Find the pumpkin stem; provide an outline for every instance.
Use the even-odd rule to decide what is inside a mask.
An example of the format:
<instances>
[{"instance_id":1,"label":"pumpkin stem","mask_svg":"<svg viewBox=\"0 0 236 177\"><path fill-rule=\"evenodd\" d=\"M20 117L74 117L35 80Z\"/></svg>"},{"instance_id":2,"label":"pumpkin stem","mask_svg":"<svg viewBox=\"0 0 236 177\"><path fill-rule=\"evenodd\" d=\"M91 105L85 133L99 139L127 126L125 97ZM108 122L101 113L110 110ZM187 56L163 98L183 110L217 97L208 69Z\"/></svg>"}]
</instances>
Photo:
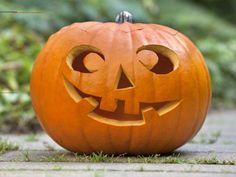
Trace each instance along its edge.
<instances>
[{"instance_id":1,"label":"pumpkin stem","mask_svg":"<svg viewBox=\"0 0 236 177\"><path fill-rule=\"evenodd\" d=\"M133 17L133 15L127 11L121 11L116 17L115 22L120 24L121 23L127 22L132 23L134 22Z\"/></svg>"}]
</instances>

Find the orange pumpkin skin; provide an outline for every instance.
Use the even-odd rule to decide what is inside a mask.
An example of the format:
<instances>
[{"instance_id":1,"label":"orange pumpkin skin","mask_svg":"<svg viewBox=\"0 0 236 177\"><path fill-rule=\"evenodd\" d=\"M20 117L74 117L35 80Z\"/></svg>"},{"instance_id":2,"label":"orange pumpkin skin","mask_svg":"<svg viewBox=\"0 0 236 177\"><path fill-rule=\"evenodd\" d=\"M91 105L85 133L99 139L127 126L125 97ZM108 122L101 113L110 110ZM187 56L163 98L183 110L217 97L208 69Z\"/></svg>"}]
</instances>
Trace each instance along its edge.
<instances>
[{"instance_id":1,"label":"orange pumpkin skin","mask_svg":"<svg viewBox=\"0 0 236 177\"><path fill-rule=\"evenodd\" d=\"M208 71L202 55L190 40L182 34L170 28L156 24L124 23L120 24L114 23L84 22L65 27L51 36L35 62L32 73L31 82L31 93L33 105L38 119L45 130L57 143L70 151L88 153L101 151L108 154L119 154L123 153L134 154L143 154L166 153L178 148L192 138L200 129L206 116L211 97L210 81ZM161 62L161 58L170 60L173 66L169 71L165 71L165 63L159 66L159 73L154 73L151 69L155 63ZM122 72L132 84L126 87L121 77ZM123 82L124 88L118 88L119 81ZM81 66L76 67L76 63L83 59Z\"/></svg>"}]
</instances>

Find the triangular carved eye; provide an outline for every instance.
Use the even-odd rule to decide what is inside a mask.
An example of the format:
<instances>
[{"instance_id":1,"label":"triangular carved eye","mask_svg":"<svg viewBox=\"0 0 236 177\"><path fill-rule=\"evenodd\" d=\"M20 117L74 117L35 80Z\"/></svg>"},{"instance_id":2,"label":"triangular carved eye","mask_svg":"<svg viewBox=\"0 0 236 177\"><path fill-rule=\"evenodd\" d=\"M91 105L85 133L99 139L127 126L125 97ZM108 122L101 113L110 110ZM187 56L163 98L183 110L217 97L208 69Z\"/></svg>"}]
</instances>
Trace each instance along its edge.
<instances>
[{"instance_id":1,"label":"triangular carved eye","mask_svg":"<svg viewBox=\"0 0 236 177\"><path fill-rule=\"evenodd\" d=\"M175 70L178 66L179 62L177 56L174 52L167 48L162 46L156 45L147 45L149 46L144 46L138 49L137 54L137 58L139 62L149 70L154 73L157 74L167 74Z\"/></svg>"}]
</instances>

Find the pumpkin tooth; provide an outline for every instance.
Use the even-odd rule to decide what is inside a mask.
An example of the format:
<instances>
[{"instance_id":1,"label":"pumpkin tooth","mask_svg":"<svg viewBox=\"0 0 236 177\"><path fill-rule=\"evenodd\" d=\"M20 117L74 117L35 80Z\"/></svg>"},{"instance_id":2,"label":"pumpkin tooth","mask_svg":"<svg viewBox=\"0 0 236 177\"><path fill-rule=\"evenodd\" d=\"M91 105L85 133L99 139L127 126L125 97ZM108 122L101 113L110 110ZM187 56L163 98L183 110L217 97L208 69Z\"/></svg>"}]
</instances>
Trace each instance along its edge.
<instances>
[{"instance_id":1,"label":"pumpkin tooth","mask_svg":"<svg viewBox=\"0 0 236 177\"><path fill-rule=\"evenodd\" d=\"M142 112L144 119L147 120L144 118L149 117L148 115L153 111L154 111L160 116L161 116L172 111L174 109L180 105L183 100L177 100L175 101L171 101L163 103L155 103L154 102L153 107L151 103L150 105L145 107L146 108L142 108L141 112ZM162 105L160 106L158 107L160 108L155 108L155 105Z\"/></svg>"},{"instance_id":2,"label":"pumpkin tooth","mask_svg":"<svg viewBox=\"0 0 236 177\"><path fill-rule=\"evenodd\" d=\"M92 97L87 97L83 99L87 100L95 109L99 104L99 102L95 99Z\"/></svg>"},{"instance_id":3,"label":"pumpkin tooth","mask_svg":"<svg viewBox=\"0 0 236 177\"><path fill-rule=\"evenodd\" d=\"M181 101L173 101L166 104L162 107L160 109L156 110L159 115L161 116L169 112L174 109L178 106L180 105L180 103L184 100L179 100Z\"/></svg>"}]
</instances>

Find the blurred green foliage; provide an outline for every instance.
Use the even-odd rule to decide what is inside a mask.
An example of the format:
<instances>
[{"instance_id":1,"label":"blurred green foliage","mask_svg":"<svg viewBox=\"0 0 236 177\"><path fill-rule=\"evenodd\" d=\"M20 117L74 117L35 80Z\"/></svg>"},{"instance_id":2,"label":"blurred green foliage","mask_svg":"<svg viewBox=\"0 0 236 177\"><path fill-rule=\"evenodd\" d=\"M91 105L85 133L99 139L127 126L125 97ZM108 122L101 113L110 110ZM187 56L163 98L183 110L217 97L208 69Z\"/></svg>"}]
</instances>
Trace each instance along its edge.
<instances>
[{"instance_id":1,"label":"blurred green foliage","mask_svg":"<svg viewBox=\"0 0 236 177\"><path fill-rule=\"evenodd\" d=\"M235 15L236 9L236 1L234 0L195 0L193 1L201 5L206 8L211 10L222 18L227 20L235 24L236 24L235 18L236 14Z\"/></svg>"},{"instance_id":2,"label":"blurred green foliage","mask_svg":"<svg viewBox=\"0 0 236 177\"><path fill-rule=\"evenodd\" d=\"M213 91L213 106L217 108L236 106L236 27L235 20L236 14L232 13L236 11L236 1L232 0L168 0L85 0L42 0L38 1L26 0L1 0L0 5L0 10L8 10L31 11L40 12L31 14L23 13L11 13L13 14L0 13L0 88L0 92L6 92L0 94L0 131L12 131L16 130L25 131L38 129L38 125L35 120L31 105L29 94L29 81L32 64L38 53L49 36L51 34L66 25L80 21L113 21L116 14L122 10L127 10L133 13L136 22L153 23L157 23L175 28L185 34L194 41L203 53L209 68L211 74Z\"/></svg>"}]
</instances>

